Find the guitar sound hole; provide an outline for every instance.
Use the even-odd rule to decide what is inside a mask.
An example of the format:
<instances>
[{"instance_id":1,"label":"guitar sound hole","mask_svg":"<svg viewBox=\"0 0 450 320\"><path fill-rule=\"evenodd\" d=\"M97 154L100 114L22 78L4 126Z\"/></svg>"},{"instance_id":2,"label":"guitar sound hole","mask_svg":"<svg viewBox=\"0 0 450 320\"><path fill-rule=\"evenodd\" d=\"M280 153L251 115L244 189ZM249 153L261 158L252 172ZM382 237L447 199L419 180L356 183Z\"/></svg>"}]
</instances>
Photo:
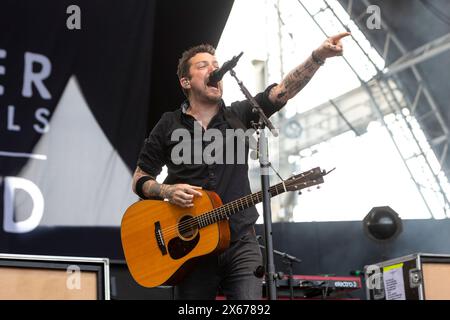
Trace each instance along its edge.
<instances>
[{"instance_id":1,"label":"guitar sound hole","mask_svg":"<svg viewBox=\"0 0 450 320\"><path fill-rule=\"evenodd\" d=\"M178 231L180 235L180 237L184 240L189 240L193 238L197 235L198 231L197 224L192 216L187 215L182 217L179 221L178 226Z\"/></svg>"}]
</instances>

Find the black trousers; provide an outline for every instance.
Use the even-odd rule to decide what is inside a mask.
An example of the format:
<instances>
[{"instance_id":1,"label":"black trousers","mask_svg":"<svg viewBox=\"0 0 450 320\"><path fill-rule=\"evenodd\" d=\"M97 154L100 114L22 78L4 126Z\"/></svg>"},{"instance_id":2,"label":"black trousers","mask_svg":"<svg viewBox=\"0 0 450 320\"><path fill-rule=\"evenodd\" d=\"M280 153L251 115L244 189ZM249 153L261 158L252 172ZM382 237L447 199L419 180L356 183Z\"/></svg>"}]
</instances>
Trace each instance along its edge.
<instances>
[{"instance_id":1,"label":"black trousers","mask_svg":"<svg viewBox=\"0 0 450 320\"><path fill-rule=\"evenodd\" d=\"M256 277L254 273L257 268L263 264L261 251L253 229L248 233L238 240L231 243L229 248L224 252L217 256L212 255L200 258L192 271L179 285L175 287L175 299L186 300L211 300L216 298L219 287L228 300L256 300L262 298L262 278Z\"/></svg>"}]
</instances>

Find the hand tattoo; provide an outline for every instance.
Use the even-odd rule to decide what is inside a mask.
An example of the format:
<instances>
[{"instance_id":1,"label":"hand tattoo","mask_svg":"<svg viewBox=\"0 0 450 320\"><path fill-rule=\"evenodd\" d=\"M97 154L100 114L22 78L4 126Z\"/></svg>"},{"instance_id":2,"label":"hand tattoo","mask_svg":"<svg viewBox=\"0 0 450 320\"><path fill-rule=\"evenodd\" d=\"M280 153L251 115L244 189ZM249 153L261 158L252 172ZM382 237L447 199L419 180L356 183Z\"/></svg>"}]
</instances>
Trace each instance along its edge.
<instances>
[{"instance_id":1,"label":"hand tattoo","mask_svg":"<svg viewBox=\"0 0 450 320\"><path fill-rule=\"evenodd\" d=\"M175 191L175 186L173 185L168 185L162 184L161 186L161 190L159 195L164 198L167 199L172 200L173 195Z\"/></svg>"}]
</instances>

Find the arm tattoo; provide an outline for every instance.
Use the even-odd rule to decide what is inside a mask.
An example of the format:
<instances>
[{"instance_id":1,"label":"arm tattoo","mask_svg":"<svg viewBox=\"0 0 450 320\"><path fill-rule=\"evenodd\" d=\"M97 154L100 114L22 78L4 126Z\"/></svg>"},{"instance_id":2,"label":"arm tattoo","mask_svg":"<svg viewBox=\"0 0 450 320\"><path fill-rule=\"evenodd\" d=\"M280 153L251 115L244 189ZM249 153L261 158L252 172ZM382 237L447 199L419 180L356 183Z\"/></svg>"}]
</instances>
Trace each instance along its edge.
<instances>
[{"instance_id":1,"label":"arm tattoo","mask_svg":"<svg viewBox=\"0 0 450 320\"><path fill-rule=\"evenodd\" d=\"M149 176L153 180L149 180L144 183L142 187L142 191L145 196L148 197L160 196L160 190L161 186L160 184L156 182L155 178L144 171L138 167L137 167L133 176L133 191L136 192L135 189L136 184L139 179L144 176Z\"/></svg>"},{"instance_id":2,"label":"arm tattoo","mask_svg":"<svg viewBox=\"0 0 450 320\"><path fill-rule=\"evenodd\" d=\"M148 180L144 185L144 194L148 197L159 197L164 199L168 199L169 201L173 199L173 194L175 193L176 189L174 185L160 184L154 180Z\"/></svg>"},{"instance_id":3,"label":"arm tattoo","mask_svg":"<svg viewBox=\"0 0 450 320\"><path fill-rule=\"evenodd\" d=\"M270 94L271 100L276 104L281 105L285 103L303 89L312 78L315 73L318 69L319 65L314 62L310 56L304 63L300 65L288 74L283 80L280 85L274 87Z\"/></svg>"},{"instance_id":4,"label":"arm tattoo","mask_svg":"<svg viewBox=\"0 0 450 320\"><path fill-rule=\"evenodd\" d=\"M159 197L167 199L172 200L174 194L176 190L175 185L160 184L156 181L154 177L141 170L138 166L133 177L133 191L137 181L143 176L150 176L153 180L149 180L144 183L142 191L146 197Z\"/></svg>"},{"instance_id":5,"label":"arm tattoo","mask_svg":"<svg viewBox=\"0 0 450 320\"><path fill-rule=\"evenodd\" d=\"M284 91L280 92L277 96L278 99L280 99L284 97L287 93L287 91Z\"/></svg>"},{"instance_id":6,"label":"arm tattoo","mask_svg":"<svg viewBox=\"0 0 450 320\"><path fill-rule=\"evenodd\" d=\"M160 196L161 192L161 189L162 185L161 185L154 180L148 180L144 185L143 191L145 195L149 197Z\"/></svg>"}]
</instances>

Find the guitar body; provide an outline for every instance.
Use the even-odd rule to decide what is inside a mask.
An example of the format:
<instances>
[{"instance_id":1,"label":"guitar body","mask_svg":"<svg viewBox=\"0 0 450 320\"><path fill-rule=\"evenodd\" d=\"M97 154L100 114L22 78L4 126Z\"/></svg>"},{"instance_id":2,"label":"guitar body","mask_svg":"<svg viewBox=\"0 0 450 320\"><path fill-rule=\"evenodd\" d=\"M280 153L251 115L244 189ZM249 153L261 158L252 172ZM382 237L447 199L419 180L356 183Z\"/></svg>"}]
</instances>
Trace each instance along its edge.
<instances>
[{"instance_id":1,"label":"guitar body","mask_svg":"<svg viewBox=\"0 0 450 320\"><path fill-rule=\"evenodd\" d=\"M198 257L220 253L229 247L230 237L230 231L227 218L236 213L253 206L262 201L263 197L262 192L257 192L232 201L223 206L219 195L211 191L199 190L203 197L195 197L193 201L194 206L190 208L182 208L164 201L152 200L144 200L135 203L128 208L123 217L121 227L121 235L122 245L128 267L135 281L144 287L153 287L161 285L175 285L180 281ZM274 196L287 191L297 191L323 183L323 176L329 174L318 167L293 176L283 182L269 188L270 195Z\"/></svg>"},{"instance_id":2,"label":"guitar body","mask_svg":"<svg viewBox=\"0 0 450 320\"><path fill-rule=\"evenodd\" d=\"M129 270L136 282L145 287L153 287L161 285L175 285L181 280L197 257L223 252L229 246L230 234L228 220L224 220L214 223L203 228L197 228L192 222L191 217L196 217L215 208L222 206L222 201L216 193L209 191L201 190L203 197L194 197L194 206L190 208L182 208L164 201L152 200L144 200L136 202L128 208L123 217L121 225L121 235L122 245Z\"/></svg>"}]
</instances>

